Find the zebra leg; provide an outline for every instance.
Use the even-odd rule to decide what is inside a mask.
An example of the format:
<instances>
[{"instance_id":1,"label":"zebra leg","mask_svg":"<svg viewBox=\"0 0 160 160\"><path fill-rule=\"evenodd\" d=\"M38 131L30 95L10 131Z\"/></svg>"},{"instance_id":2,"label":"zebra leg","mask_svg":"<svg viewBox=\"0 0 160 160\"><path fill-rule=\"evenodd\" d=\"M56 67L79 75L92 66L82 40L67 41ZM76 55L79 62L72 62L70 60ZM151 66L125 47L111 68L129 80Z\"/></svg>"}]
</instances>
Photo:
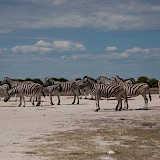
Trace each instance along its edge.
<instances>
[{"instance_id":1,"label":"zebra leg","mask_svg":"<svg viewBox=\"0 0 160 160\"><path fill-rule=\"evenodd\" d=\"M16 96L15 102L17 102L17 97L18 97L16 93L15 98Z\"/></svg>"},{"instance_id":2,"label":"zebra leg","mask_svg":"<svg viewBox=\"0 0 160 160\"><path fill-rule=\"evenodd\" d=\"M129 106L128 103L127 94L126 96L125 94L124 99L124 109L127 109L127 111Z\"/></svg>"},{"instance_id":3,"label":"zebra leg","mask_svg":"<svg viewBox=\"0 0 160 160\"><path fill-rule=\"evenodd\" d=\"M74 99L72 103L73 105L75 103L76 95L74 92Z\"/></svg>"},{"instance_id":4,"label":"zebra leg","mask_svg":"<svg viewBox=\"0 0 160 160\"><path fill-rule=\"evenodd\" d=\"M120 97L120 100L119 105L120 103L119 111L123 110L122 109L122 99Z\"/></svg>"},{"instance_id":5,"label":"zebra leg","mask_svg":"<svg viewBox=\"0 0 160 160\"><path fill-rule=\"evenodd\" d=\"M96 96L95 95L96 100L95 98L96 104L96 110L94 111L99 111L100 110L99 101L98 97Z\"/></svg>"},{"instance_id":6,"label":"zebra leg","mask_svg":"<svg viewBox=\"0 0 160 160\"><path fill-rule=\"evenodd\" d=\"M20 97L20 104L17 106L20 107L22 103L22 97Z\"/></svg>"},{"instance_id":7,"label":"zebra leg","mask_svg":"<svg viewBox=\"0 0 160 160\"><path fill-rule=\"evenodd\" d=\"M79 99L80 91L78 90L77 94L76 92L77 100L77 104L79 104Z\"/></svg>"},{"instance_id":8,"label":"zebra leg","mask_svg":"<svg viewBox=\"0 0 160 160\"><path fill-rule=\"evenodd\" d=\"M58 101L57 105L60 105L60 96L58 94L57 98L58 96Z\"/></svg>"},{"instance_id":9,"label":"zebra leg","mask_svg":"<svg viewBox=\"0 0 160 160\"><path fill-rule=\"evenodd\" d=\"M23 107L25 107L25 97L23 95L23 100L24 104Z\"/></svg>"},{"instance_id":10,"label":"zebra leg","mask_svg":"<svg viewBox=\"0 0 160 160\"><path fill-rule=\"evenodd\" d=\"M32 100L32 105L34 105L34 101L35 97L33 96L32 95L30 99Z\"/></svg>"},{"instance_id":11,"label":"zebra leg","mask_svg":"<svg viewBox=\"0 0 160 160\"><path fill-rule=\"evenodd\" d=\"M118 98L116 98L118 102L116 106L115 110L118 111L118 109L120 102Z\"/></svg>"},{"instance_id":12,"label":"zebra leg","mask_svg":"<svg viewBox=\"0 0 160 160\"><path fill-rule=\"evenodd\" d=\"M52 100L52 94L51 93L49 94L50 98L50 104L53 105L54 105L53 101Z\"/></svg>"},{"instance_id":13,"label":"zebra leg","mask_svg":"<svg viewBox=\"0 0 160 160\"><path fill-rule=\"evenodd\" d=\"M38 100L36 106L40 106L41 102L41 96L39 94L37 98L39 99Z\"/></svg>"},{"instance_id":14,"label":"zebra leg","mask_svg":"<svg viewBox=\"0 0 160 160\"><path fill-rule=\"evenodd\" d=\"M144 105L144 109L147 109L148 107L148 100L146 94L142 95L144 99L145 104Z\"/></svg>"},{"instance_id":15,"label":"zebra leg","mask_svg":"<svg viewBox=\"0 0 160 160\"><path fill-rule=\"evenodd\" d=\"M31 102L33 97L31 96L29 100Z\"/></svg>"}]
</instances>

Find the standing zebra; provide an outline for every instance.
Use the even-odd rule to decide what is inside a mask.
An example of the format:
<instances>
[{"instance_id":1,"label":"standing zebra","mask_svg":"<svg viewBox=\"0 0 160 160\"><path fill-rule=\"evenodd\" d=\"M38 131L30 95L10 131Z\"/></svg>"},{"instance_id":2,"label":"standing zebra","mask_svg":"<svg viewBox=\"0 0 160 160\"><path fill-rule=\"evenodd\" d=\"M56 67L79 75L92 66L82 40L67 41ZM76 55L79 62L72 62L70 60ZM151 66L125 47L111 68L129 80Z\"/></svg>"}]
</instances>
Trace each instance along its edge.
<instances>
[{"instance_id":1,"label":"standing zebra","mask_svg":"<svg viewBox=\"0 0 160 160\"><path fill-rule=\"evenodd\" d=\"M89 77L85 76L83 80L83 82L80 86L80 88L87 87L92 91L95 96L96 105L96 109L95 111L101 110L100 109L99 100L100 100L102 96L103 97L107 98L114 97L117 99L118 103L115 109L117 112L117 110L121 111L122 107L122 100L124 97L127 106L128 108L128 105L126 93L122 86L117 84L113 85L110 85L100 84L95 81Z\"/></svg>"},{"instance_id":2,"label":"standing zebra","mask_svg":"<svg viewBox=\"0 0 160 160\"><path fill-rule=\"evenodd\" d=\"M150 101L151 101L151 95L149 89L149 85L146 83L129 84L127 83L122 79L118 76L116 76L115 79L117 82L118 83L123 86L123 87L127 94L127 96L134 97L140 95L142 95L144 99L145 104L144 107L145 108L149 107L148 106L148 100L146 95L148 92Z\"/></svg>"},{"instance_id":3,"label":"standing zebra","mask_svg":"<svg viewBox=\"0 0 160 160\"><path fill-rule=\"evenodd\" d=\"M56 105L60 105L60 96L62 93L65 94L72 93L74 95L74 99L72 103L73 105L75 102L77 96L77 104L79 104L79 97L80 93L79 88L79 81L67 81L65 82L55 81L51 78L46 78L44 83L43 86L46 87L51 85L58 84L61 86L61 91L57 90L54 92L54 96L55 94L58 98L58 104ZM51 105L55 105L52 103L51 101Z\"/></svg>"},{"instance_id":4,"label":"standing zebra","mask_svg":"<svg viewBox=\"0 0 160 160\"><path fill-rule=\"evenodd\" d=\"M10 97L16 94L19 98L20 96L20 101L19 108L22 104L22 98L24 102L23 108L24 106L25 108L25 97L23 96L34 96L32 97L36 96L38 99L37 106L40 106L41 100L41 94L45 95L43 94L43 90L42 85L41 85L37 83L31 82L33 83L27 82L20 82L18 85L13 87L7 91L7 95L4 100L6 103L10 98ZM32 103L34 106L34 97Z\"/></svg>"}]
</instances>

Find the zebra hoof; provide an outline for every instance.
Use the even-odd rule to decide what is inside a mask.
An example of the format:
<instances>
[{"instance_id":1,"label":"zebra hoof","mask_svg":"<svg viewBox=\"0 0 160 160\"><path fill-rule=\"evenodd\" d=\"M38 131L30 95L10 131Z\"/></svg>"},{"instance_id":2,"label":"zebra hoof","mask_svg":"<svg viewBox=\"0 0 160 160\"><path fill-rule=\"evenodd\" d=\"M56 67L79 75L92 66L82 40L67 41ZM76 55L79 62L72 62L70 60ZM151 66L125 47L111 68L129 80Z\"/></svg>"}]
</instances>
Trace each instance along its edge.
<instances>
[{"instance_id":1,"label":"zebra hoof","mask_svg":"<svg viewBox=\"0 0 160 160\"><path fill-rule=\"evenodd\" d=\"M38 106L40 106L40 104L35 105Z\"/></svg>"},{"instance_id":2,"label":"zebra hoof","mask_svg":"<svg viewBox=\"0 0 160 160\"><path fill-rule=\"evenodd\" d=\"M101 108L98 108L95 110L94 111L98 112L100 109Z\"/></svg>"},{"instance_id":3,"label":"zebra hoof","mask_svg":"<svg viewBox=\"0 0 160 160\"><path fill-rule=\"evenodd\" d=\"M60 103L56 104L59 105L60 105Z\"/></svg>"},{"instance_id":4,"label":"zebra hoof","mask_svg":"<svg viewBox=\"0 0 160 160\"><path fill-rule=\"evenodd\" d=\"M51 103L51 105L54 105L54 103Z\"/></svg>"},{"instance_id":5,"label":"zebra hoof","mask_svg":"<svg viewBox=\"0 0 160 160\"><path fill-rule=\"evenodd\" d=\"M22 106L25 107L25 106L26 105Z\"/></svg>"}]
</instances>

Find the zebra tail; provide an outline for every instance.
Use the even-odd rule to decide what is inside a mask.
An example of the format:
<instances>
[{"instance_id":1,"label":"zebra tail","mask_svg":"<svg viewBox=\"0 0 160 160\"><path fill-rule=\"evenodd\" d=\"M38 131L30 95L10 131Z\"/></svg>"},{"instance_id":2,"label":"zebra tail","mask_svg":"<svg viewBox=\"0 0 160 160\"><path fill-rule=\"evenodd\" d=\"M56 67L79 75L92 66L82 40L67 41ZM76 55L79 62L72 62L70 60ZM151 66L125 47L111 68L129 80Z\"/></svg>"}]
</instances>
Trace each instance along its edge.
<instances>
[{"instance_id":1,"label":"zebra tail","mask_svg":"<svg viewBox=\"0 0 160 160\"><path fill-rule=\"evenodd\" d=\"M152 100L149 88L148 89L149 96L150 102Z\"/></svg>"}]
</instances>

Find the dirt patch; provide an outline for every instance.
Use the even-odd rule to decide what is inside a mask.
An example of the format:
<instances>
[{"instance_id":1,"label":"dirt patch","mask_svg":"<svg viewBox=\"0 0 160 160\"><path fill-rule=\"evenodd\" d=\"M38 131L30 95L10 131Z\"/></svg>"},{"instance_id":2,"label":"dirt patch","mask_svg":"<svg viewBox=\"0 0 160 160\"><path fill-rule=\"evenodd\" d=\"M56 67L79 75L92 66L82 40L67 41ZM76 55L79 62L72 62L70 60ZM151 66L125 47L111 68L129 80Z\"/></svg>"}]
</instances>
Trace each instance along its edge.
<instances>
[{"instance_id":1,"label":"dirt patch","mask_svg":"<svg viewBox=\"0 0 160 160\"><path fill-rule=\"evenodd\" d=\"M70 130L61 132L55 132L38 137L32 138L32 141L37 145L31 145L25 153L25 154L34 155L38 156L43 157L48 160L61 160L59 159L68 160L102 160L116 159L121 160L136 160L134 159L144 160L149 159L158 160L160 156L160 140L160 124L159 117L154 117L144 116L136 120L132 119L119 118L115 119L111 117L101 119L97 119L91 120L86 119L76 122L76 124L79 129Z\"/></svg>"}]
</instances>

